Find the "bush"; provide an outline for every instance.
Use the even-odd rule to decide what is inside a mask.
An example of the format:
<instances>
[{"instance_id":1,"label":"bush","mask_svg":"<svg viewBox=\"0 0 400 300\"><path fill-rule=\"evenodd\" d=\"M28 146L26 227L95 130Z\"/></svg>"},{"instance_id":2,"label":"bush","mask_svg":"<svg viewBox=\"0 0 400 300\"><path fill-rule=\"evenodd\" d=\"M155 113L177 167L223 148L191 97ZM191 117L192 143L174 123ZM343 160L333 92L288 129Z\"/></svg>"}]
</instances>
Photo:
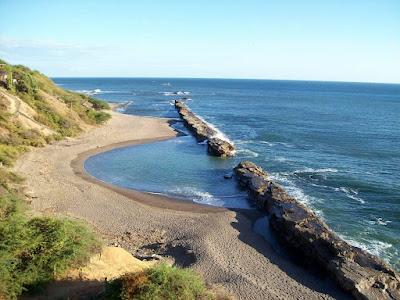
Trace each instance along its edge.
<instances>
[{"instance_id":1,"label":"bush","mask_svg":"<svg viewBox=\"0 0 400 300\"><path fill-rule=\"evenodd\" d=\"M110 109L110 105L106 101L97 99L90 97L88 97L88 101L91 103L93 108L97 110L107 109L108 110Z\"/></svg>"},{"instance_id":2,"label":"bush","mask_svg":"<svg viewBox=\"0 0 400 300\"><path fill-rule=\"evenodd\" d=\"M88 118L93 121L97 124L102 124L104 123L111 118L111 115L108 113L100 111L88 110L87 113Z\"/></svg>"},{"instance_id":3,"label":"bush","mask_svg":"<svg viewBox=\"0 0 400 300\"><path fill-rule=\"evenodd\" d=\"M21 66L16 66L12 68L12 77L16 79L17 80L16 87L17 92L32 95L37 92L37 84L36 80L32 77L31 72L28 68Z\"/></svg>"},{"instance_id":4,"label":"bush","mask_svg":"<svg viewBox=\"0 0 400 300\"><path fill-rule=\"evenodd\" d=\"M68 268L77 266L87 261L92 254L99 249L99 243L85 225L73 221L50 218L33 218L28 220L24 213L22 201L10 193L0 198L0 295L6 298L15 299L24 291L32 291L66 271Z\"/></svg>"},{"instance_id":5,"label":"bush","mask_svg":"<svg viewBox=\"0 0 400 300\"><path fill-rule=\"evenodd\" d=\"M26 151L26 147L22 146L16 146L0 144L0 165L8 166L12 166L14 162L18 155Z\"/></svg>"},{"instance_id":6,"label":"bush","mask_svg":"<svg viewBox=\"0 0 400 300\"><path fill-rule=\"evenodd\" d=\"M115 299L128 300L132 299L143 300L185 300L208 299L216 299L216 295L207 291L204 281L192 271L187 269L182 269L175 267L171 267L165 264L161 264L141 272L135 273L127 274L111 282L107 287L105 295L105 299Z\"/></svg>"},{"instance_id":7,"label":"bush","mask_svg":"<svg viewBox=\"0 0 400 300\"><path fill-rule=\"evenodd\" d=\"M23 182L23 178L12 172L4 168L0 167L0 187L2 187L2 190L9 190L11 189L10 185L13 184L17 184ZM2 196L1 192L0 194L0 198Z\"/></svg>"}]
</instances>

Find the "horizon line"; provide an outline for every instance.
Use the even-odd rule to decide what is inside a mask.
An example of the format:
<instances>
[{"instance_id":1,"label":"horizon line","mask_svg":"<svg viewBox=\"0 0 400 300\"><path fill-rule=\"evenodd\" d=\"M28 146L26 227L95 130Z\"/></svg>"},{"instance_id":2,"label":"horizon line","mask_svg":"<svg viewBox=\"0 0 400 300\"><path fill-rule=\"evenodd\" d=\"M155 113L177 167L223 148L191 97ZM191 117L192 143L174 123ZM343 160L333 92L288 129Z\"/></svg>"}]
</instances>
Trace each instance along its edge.
<instances>
[{"instance_id":1,"label":"horizon line","mask_svg":"<svg viewBox=\"0 0 400 300\"><path fill-rule=\"evenodd\" d=\"M209 80L213 79L218 80L248 80L271 81L290 81L313 82L338 83L350 83L379 84L396 85L400 85L400 81L398 82L389 82L367 81L352 81L330 80L308 79L282 79L260 78L251 78L229 77L170 77L145 76L48 76L51 78L75 78L86 79L84 78L91 79L198 79Z\"/></svg>"}]
</instances>

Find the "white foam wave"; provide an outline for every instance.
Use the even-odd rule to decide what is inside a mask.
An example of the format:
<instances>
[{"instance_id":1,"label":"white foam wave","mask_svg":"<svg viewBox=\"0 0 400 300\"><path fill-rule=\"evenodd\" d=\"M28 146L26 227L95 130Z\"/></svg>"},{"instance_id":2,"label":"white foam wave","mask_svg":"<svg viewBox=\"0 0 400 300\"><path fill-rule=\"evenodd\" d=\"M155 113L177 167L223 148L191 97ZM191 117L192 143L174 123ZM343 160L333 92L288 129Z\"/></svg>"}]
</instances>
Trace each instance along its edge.
<instances>
[{"instance_id":1,"label":"white foam wave","mask_svg":"<svg viewBox=\"0 0 400 300\"><path fill-rule=\"evenodd\" d=\"M283 146L288 148L292 148L295 146L289 143L283 142L275 142L263 141L259 141L259 143L264 144L265 144L271 147L278 146Z\"/></svg>"},{"instance_id":2,"label":"white foam wave","mask_svg":"<svg viewBox=\"0 0 400 300\"><path fill-rule=\"evenodd\" d=\"M253 141L249 140L241 140L239 139L234 141L236 145L237 144L250 144L254 143Z\"/></svg>"},{"instance_id":3,"label":"white foam wave","mask_svg":"<svg viewBox=\"0 0 400 300\"><path fill-rule=\"evenodd\" d=\"M344 193L348 198L355 200L361 203L361 204L365 204L365 200L358 196L358 191L350 188L344 187L334 188L335 191Z\"/></svg>"},{"instance_id":4,"label":"white foam wave","mask_svg":"<svg viewBox=\"0 0 400 300\"><path fill-rule=\"evenodd\" d=\"M243 155L243 157L254 157L254 158L259 156L260 155L256 152L249 149L238 149L236 152Z\"/></svg>"},{"instance_id":5,"label":"white foam wave","mask_svg":"<svg viewBox=\"0 0 400 300\"><path fill-rule=\"evenodd\" d=\"M387 220L382 219L384 218L378 217L373 220L366 221L370 224L373 225L377 225L386 226L393 221Z\"/></svg>"},{"instance_id":6,"label":"white foam wave","mask_svg":"<svg viewBox=\"0 0 400 300\"><path fill-rule=\"evenodd\" d=\"M305 194L303 190L295 185L295 183L288 178L284 173L280 174L281 173L272 173L269 175L271 179L280 183L284 186L289 195L293 196L295 198L301 203L312 209L320 218L324 219L322 211L315 209L314 205L312 204L317 203L322 201L319 199Z\"/></svg>"},{"instance_id":7,"label":"white foam wave","mask_svg":"<svg viewBox=\"0 0 400 300\"><path fill-rule=\"evenodd\" d=\"M271 147L276 145L276 143L274 143L266 141L260 141L260 143L265 144L269 146L271 146Z\"/></svg>"},{"instance_id":8,"label":"white foam wave","mask_svg":"<svg viewBox=\"0 0 400 300\"><path fill-rule=\"evenodd\" d=\"M208 192L199 190L193 187L177 187L169 191L169 193L180 197L188 198L197 203L202 204L214 206L236 208L250 208L248 203L241 195L225 196L215 196ZM227 198L230 200L226 201L223 199Z\"/></svg>"},{"instance_id":9,"label":"white foam wave","mask_svg":"<svg viewBox=\"0 0 400 300\"><path fill-rule=\"evenodd\" d=\"M310 168L306 167L306 168L298 170L293 171L292 174L307 173L337 173L338 171L337 169L331 168L322 168L318 169Z\"/></svg>"},{"instance_id":10,"label":"white foam wave","mask_svg":"<svg viewBox=\"0 0 400 300\"><path fill-rule=\"evenodd\" d=\"M170 92L166 91L168 92L160 92L165 95L163 96L185 96L190 95L190 92L186 91L180 91Z\"/></svg>"},{"instance_id":11,"label":"white foam wave","mask_svg":"<svg viewBox=\"0 0 400 300\"><path fill-rule=\"evenodd\" d=\"M377 240L369 240L365 242L363 242L357 241L349 237L343 235L339 235L340 237L349 243L354 246L362 249L376 256L385 258L385 254L389 248L392 248L393 246L392 244Z\"/></svg>"},{"instance_id":12,"label":"white foam wave","mask_svg":"<svg viewBox=\"0 0 400 300\"><path fill-rule=\"evenodd\" d=\"M117 93L120 93L120 91L104 91L100 89L95 89L91 90L76 90L76 92L81 93L86 95L91 96L99 94Z\"/></svg>"},{"instance_id":13,"label":"white foam wave","mask_svg":"<svg viewBox=\"0 0 400 300\"><path fill-rule=\"evenodd\" d=\"M215 134L211 137L218 138L227 142L233 145L234 145L234 142L231 140L221 131L213 124L208 122L201 117L197 115L196 115L199 119L209 126L210 128L214 130Z\"/></svg>"},{"instance_id":14,"label":"white foam wave","mask_svg":"<svg viewBox=\"0 0 400 300\"><path fill-rule=\"evenodd\" d=\"M290 159L287 159L286 157L278 156L277 156L273 159L276 161L281 162L285 162L289 160Z\"/></svg>"}]
</instances>

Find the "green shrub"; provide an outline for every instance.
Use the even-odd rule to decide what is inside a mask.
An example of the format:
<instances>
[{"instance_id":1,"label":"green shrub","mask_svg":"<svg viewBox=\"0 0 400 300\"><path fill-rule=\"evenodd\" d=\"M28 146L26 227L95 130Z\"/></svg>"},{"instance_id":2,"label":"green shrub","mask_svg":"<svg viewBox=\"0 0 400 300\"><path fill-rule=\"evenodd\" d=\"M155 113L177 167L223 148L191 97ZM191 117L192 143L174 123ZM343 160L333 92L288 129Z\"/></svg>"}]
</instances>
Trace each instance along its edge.
<instances>
[{"instance_id":1,"label":"green shrub","mask_svg":"<svg viewBox=\"0 0 400 300\"><path fill-rule=\"evenodd\" d=\"M17 81L16 86L15 84L16 90L17 92L32 95L37 92L37 88L38 88L36 80L32 77L31 72L28 68L21 66L14 66L12 69L12 78L16 79Z\"/></svg>"},{"instance_id":2,"label":"green shrub","mask_svg":"<svg viewBox=\"0 0 400 300\"><path fill-rule=\"evenodd\" d=\"M13 300L24 291L31 291L38 288L55 277L64 273L68 268L78 266L86 262L93 253L99 250L100 245L88 228L80 223L68 220L49 218L37 218L27 219L24 213L22 202L14 195L8 194L0 197L0 295Z\"/></svg>"},{"instance_id":3,"label":"green shrub","mask_svg":"<svg viewBox=\"0 0 400 300\"><path fill-rule=\"evenodd\" d=\"M93 108L97 110L107 109L108 110L110 109L110 105L106 101L97 99L90 97L88 97L88 101L91 103Z\"/></svg>"},{"instance_id":4,"label":"green shrub","mask_svg":"<svg viewBox=\"0 0 400 300\"><path fill-rule=\"evenodd\" d=\"M9 190L11 189L10 185L13 184L21 183L23 180L24 179L13 172L6 169L2 167L0 167L0 187L1 187L5 190ZM0 192L0 196L2 196L1 194Z\"/></svg>"},{"instance_id":5,"label":"green shrub","mask_svg":"<svg viewBox=\"0 0 400 300\"><path fill-rule=\"evenodd\" d=\"M215 299L214 295L207 291L204 281L192 271L187 269L182 269L175 267L171 267L165 264L158 265L142 272L127 274L111 282L107 287L105 295L105 299L115 299L128 300L132 299L143 300L184 300L207 299Z\"/></svg>"},{"instance_id":6,"label":"green shrub","mask_svg":"<svg viewBox=\"0 0 400 300\"><path fill-rule=\"evenodd\" d=\"M104 123L111 118L111 115L109 113L101 111L88 110L87 113L88 118L97 124L102 124Z\"/></svg>"},{"instance_id":7,"label":"green shrub","mask_svg":"<svg viewBox=\"0 0 400 300\"><path fill-rule=\"evenodd\" d=\"M18 156L20 154L24 152L27 148L23 146L15 146L0 144L0 164L6 166L12 166L15 160Z\"/></svg>"}]
</instances>

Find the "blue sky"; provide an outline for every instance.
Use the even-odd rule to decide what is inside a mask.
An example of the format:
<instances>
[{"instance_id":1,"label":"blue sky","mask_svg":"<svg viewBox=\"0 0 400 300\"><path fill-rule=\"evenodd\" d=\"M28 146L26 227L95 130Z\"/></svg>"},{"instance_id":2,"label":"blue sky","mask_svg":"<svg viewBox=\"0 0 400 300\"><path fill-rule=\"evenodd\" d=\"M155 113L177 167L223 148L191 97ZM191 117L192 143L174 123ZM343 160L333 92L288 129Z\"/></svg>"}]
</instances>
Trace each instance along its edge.
<instances>
[{"instance_id":1,"label":"blue sky","mask_svg":"<svg viewBox=\"0 0 400 300\"><path fill-rule=\"evenodd\" d=\"M286 79L385 82L400 82L400 1L375 0L319 1L215 0L179 1L175 0L129 1L87 1L0 0L0 57L12 63L25 64L52 76L157 77L208 77Z\"/></svg>"}]
</instances>

